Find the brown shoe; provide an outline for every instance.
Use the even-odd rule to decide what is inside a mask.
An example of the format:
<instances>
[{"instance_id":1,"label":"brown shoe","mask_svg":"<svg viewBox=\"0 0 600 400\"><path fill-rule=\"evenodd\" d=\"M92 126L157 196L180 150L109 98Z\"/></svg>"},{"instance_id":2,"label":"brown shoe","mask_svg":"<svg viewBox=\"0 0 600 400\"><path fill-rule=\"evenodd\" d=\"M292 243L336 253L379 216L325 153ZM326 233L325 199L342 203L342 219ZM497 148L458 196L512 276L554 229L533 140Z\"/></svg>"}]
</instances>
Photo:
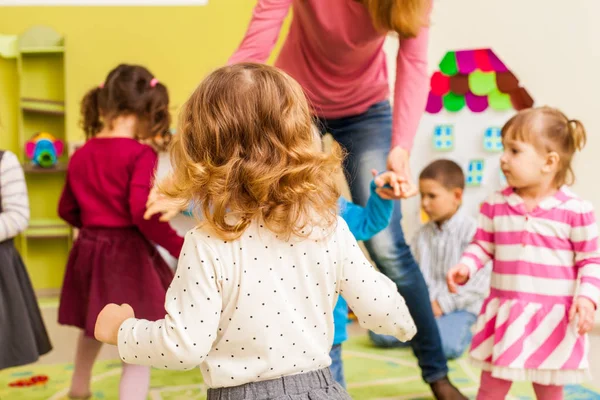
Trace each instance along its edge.
<instances>
[{"instance_id":1,"label":"brown shoe","mask_svg":"<svg viewBox=\"0 0 600 400\"><path fill-rule=\"evenodd\" d=\"M468 400L468 398L461 393L449 380L446 376L441 379L429 384L436 400Z\"/></svg>"}]
</instances>

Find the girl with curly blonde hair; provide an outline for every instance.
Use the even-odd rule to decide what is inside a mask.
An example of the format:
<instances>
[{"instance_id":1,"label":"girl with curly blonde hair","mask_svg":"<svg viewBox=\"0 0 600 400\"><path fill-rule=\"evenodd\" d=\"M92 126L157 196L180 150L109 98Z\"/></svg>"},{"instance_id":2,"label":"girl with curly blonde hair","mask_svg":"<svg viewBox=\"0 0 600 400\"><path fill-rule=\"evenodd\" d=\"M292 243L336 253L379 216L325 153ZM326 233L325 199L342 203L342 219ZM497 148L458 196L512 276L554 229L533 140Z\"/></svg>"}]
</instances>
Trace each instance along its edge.
<instances>
[{"instance_id":1,"label":"girl with curly blonde hair","mask_svg":"<svg viewBox=\"0 0 600 400\"><path fill-rule=\"evenodd\" d=\"M199 366L209 388L208 399L261 399L291 396L297 399L349 399L348 394L331 377L329 352L334 334L333 310L339 295L343 294L364 327L408 341L414 334L415 328L404 301L391 281L371 267L343 220L337 216L338 189L335 181L341 158L339 148L328 154L321 150L307 101L299 85L291 78L276 68L250 63L221 68L205 79L187 102L180 117L180 128L172 150L173 177L163 189L168 196L193 202L203 222L186 235L176 274L166 297L166 317L154 322L134 318L134 311L127 305L109 305L98 318L95 335L99 340L117 345L122 361L168 369L189 369Z\"/></svg>"}]
</instances>

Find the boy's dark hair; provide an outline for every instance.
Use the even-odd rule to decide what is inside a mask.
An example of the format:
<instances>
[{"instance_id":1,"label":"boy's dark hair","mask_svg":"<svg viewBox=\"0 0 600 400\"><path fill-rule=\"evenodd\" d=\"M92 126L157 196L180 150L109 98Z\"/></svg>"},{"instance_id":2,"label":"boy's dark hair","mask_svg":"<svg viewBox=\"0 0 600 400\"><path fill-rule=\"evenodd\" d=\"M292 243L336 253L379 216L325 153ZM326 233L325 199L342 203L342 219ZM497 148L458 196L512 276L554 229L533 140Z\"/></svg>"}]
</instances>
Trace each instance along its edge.
<instances>
[{"instance_id":1,"label":"boy's dark hair","mask_svg":"<svg viewBox=\"0 0 600 400\"><path fill-rule=\"evenodd\" d=\"M437 181L449 190L457 188L464 189L465 185L465 177L462 169L458 164L453 161L445 159L440 159L429 164L421 173L419 177L419 180L429 179Z\"/></svg>"},{"instance_id":2,"label":"boy's dark hair","mask_svg":"<svg viewBox=\"0 0 600 400\"><path fill-rule=\"evenodd\" d=\"M143 66L122 64L112 70L106 78L105 82L91 90L86 94L81 103L81 125L88 139L98 134L106 124L110 127L114 119L123 115L132 115L137 117L136 138L140 140L154 142L162 147L167 145L170 138L168 131L171 121L169 110L169 95L166 87L156 79L152 73Z\"/></svg>"}]
</instances>

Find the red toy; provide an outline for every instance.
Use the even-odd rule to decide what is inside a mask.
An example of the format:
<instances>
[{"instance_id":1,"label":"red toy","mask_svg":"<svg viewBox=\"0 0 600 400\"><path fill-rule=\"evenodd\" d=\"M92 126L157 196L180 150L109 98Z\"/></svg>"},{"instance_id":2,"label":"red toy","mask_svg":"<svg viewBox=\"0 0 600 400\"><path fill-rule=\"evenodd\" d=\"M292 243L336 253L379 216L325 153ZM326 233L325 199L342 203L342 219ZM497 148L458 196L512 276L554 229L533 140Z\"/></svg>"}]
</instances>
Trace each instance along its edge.
<instances>
[{"instance_id":1,"label":"red toy","mask_svg":"<svg viewBox=\"0 0 600 400\"><path fill-rule=\"evenodd\" d=\"M41 386L46 384L49 380L48 376L44 375L37 375L24 379L20 379L16 381L9 383L9 387L16 387L21 388L35 386Z\"/></svg>"}]
</instances>

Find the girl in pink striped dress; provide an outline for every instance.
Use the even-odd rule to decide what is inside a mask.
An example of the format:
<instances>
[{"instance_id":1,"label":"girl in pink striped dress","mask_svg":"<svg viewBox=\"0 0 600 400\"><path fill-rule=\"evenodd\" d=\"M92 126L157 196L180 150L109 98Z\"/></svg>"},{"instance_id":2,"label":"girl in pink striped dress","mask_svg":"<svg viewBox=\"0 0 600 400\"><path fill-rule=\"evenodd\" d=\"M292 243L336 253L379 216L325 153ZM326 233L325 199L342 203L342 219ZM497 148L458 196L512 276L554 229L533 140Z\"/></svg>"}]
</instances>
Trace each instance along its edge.
<instances>
[{"instance_id":1,"label":"girl in pink striped dress","mask_svg":"<svg viewBox=\"0 0 600 400\"><path fill-rule=\"evenodd\" d=\"M531 381L538 399L554 400L563 398L563 385L582 382L588 375L588 361L589 345L587 333L593 326L595 309L600 297L600 256L598 250L598 233L592 206L564 186L573 182L571 161L575 152L582 149L586 139L585 130L579 121L569 119L557 109L543 107L522 111L509 120L502 130L504 153L501 158L501 166L509 184L508 188L491 196L481 207L478 230L471 245L466 250L459 264L448 271L448 286L451 291L456 291L456 284L463 284L489 261L493 260L490 294L483 304L476 326L470 353L472 361L483 370L477 400L505 399L513 381Z\"/></svg>"}]
</instances>

